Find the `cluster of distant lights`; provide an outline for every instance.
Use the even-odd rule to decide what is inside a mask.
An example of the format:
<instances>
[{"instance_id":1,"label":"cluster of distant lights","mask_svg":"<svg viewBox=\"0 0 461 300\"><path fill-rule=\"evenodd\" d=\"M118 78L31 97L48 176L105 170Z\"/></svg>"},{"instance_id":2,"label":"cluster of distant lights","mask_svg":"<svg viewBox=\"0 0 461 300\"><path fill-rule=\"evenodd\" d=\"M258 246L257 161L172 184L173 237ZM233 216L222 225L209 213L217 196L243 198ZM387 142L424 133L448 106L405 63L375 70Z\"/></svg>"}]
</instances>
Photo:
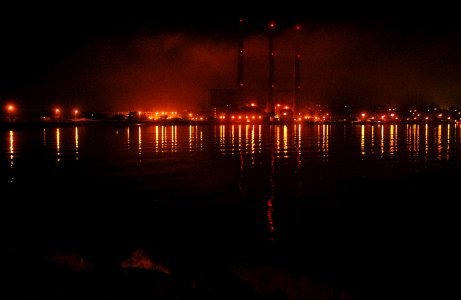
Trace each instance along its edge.
<instances>
[{"instance_id":1,"label":"cluster of distant lights","mask_svg":"<svg viewBox=\"0 0 461 300\"><path fill-rule=\"evenodd\" d=\"M290 106L280 104L276 104L275 111L275 120L290 120L292 117L295 122L305 121L324 122L331 119L330 113L326 113L320 116L300 113L296 116L292 116L292 111ZM389 109L388 113L371 115L365 112L359 113L357 120L361 122L386 122L399 121L402 119L393 111L396 109ZM408 110L411 116L404 119L407 121L417 120L430 121L435 119L442 120L452 121L453 117L439 113L437 114L429 111L425 112L420 112L415 109ZM235 122L259 122L263 120L264 116L260 114L219 114L218 120L222 122L228 121ZM138 119L145 118L152 121L164 119L170 120L174 118L181 118L181 115L175 111L170 112L166 111L149 112L137 111ZM203 121L208 120L206 116L201 115L194 113L188 113L185 117L190 120L195 121ZM13 104L7 104L5 107L9 117L13 117L17 109ZM59 108L55 108L51 111L54 113L54 118L61 118L64 112ZM81 112L77 109L73 109L71 112L74 118L78 117ZM247 105L253 108L257 106L254 102ZM457 115L461 118L461 112L457 110Z\"/></svg>"}]
</instances>

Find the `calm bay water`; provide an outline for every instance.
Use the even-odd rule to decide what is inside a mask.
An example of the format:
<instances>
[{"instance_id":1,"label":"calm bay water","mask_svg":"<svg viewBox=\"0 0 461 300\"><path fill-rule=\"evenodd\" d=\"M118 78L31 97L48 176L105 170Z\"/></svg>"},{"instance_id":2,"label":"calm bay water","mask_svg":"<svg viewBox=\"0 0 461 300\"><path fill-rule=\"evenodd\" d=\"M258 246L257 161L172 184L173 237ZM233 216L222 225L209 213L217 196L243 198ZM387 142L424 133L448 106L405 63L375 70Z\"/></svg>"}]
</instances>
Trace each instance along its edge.
<instances>
[{"instance_id":1,"label":"calm bay water","mask_svg":"<svg viewBox=\"0 0 461 300\"><path fill-rule=\"evenodd\" d=\"M279 264L313 277L358 291L381 289L406 282L406 276L434 278L440 262L451 263L454 243L452 237L457 222L453 214L456 188L461 176L461 128L460 124L340 125L285 125L275 126L253 125L177 126L107 124L97 123L85 125L18 126L1 128L0 184L2 195L4 239L17 256L33 252L43 255L57 251L77 252L90 260L109 266L140 247L174 265L186 265L192 268L247 261ZM394 272L392 284L384 280L385 271ZM432 252L426 247L435 244L438 250ZM414 254L426 256L423 264Z\"/></svg>"}]
</instances>

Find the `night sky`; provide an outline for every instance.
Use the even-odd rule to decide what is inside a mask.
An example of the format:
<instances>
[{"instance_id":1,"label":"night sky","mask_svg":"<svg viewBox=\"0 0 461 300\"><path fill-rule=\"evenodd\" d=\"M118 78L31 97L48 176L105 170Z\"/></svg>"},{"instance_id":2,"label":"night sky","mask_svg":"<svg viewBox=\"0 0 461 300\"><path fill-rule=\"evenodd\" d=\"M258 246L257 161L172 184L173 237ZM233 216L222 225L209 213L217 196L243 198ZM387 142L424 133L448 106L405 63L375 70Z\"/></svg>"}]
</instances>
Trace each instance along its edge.
<instances>
[{"instance_id":1,"label":"night sky","mask_svg":"<svg viewBox=\"0 0 461 300\"><path fill-rule=\"evenodd\" d=\"M288 3L262 10L236 9L238 2L223 2L203 9L206 5L173 3L164 7L108 4L75 4L30 6L24 3L11 7L2 7L0 21L0 102L14 101L22 110L47 110L56 105L65 108L79 107L83 110L108 111L206 109L210 88L234 88L236 84L238 27L240 18L245 19L245 86L255 100L262 100L268 77L267 24L273 20L278 25L275 34L275 61L276 101L290 100L293 91L295 35L293 28L297 24L302 24L301 45L302 102L308 104L343 104L360 105L372 103L390 105L405 103L432 103L461 106L461 21L455 8L445 5L400 4L396 2L375 3L371 6L329 3L321 5L305 2L306 8L291 9Z\"/></svg>"}]
</instances>

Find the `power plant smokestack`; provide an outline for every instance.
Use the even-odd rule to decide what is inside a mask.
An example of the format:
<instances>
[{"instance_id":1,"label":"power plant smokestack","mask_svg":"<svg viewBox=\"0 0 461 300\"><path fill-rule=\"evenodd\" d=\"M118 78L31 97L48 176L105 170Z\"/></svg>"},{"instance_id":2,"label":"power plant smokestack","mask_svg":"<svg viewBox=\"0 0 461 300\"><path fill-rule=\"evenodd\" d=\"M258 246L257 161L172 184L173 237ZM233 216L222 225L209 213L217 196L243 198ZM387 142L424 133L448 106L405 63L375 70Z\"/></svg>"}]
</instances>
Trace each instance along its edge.
<instances>
[{"instance_id":1,"label":"power plant smokestack","mask_svg":"<svg viewBox=\"0 0 461 300\"><path fill-rule=\"evenodd\" d=\"M300 107L300 102L301 80L301 74L300 65L301 61L300 44L299 37L301 29L301 26L298 25L294 28L296 29L295 60L295 79L294 94L293 109L294 114L298 114Z\"/></svg>"},{"instance_id":2,"label":"power plant smokestack","mask_svg":"<svg viewBox=\"0 0 461 300\"><path fill-rule=\"evenodd\" d=\"M237 72L237 100L240 106L243 106L244 102L244 46L243 41L244 29L243 31L244 20L240 19L239 35L238 48Z\"/></svg>"},{"instance_id":3,"label":"power plant smokestack","mask_svg":"<svg viewBox=\"0 0 461 300\"><path fill-rule=\"evenodd\" d=\"M274 58L275 54L274 51L273 32L275 28L275 24L276 23L272 22L269 25L269 64L268 87L268 99L266 105L266 112L270 114L271 117L273 117L275 110L274 102L275 80L275 73Z\"/></svg>"}]
</instances>

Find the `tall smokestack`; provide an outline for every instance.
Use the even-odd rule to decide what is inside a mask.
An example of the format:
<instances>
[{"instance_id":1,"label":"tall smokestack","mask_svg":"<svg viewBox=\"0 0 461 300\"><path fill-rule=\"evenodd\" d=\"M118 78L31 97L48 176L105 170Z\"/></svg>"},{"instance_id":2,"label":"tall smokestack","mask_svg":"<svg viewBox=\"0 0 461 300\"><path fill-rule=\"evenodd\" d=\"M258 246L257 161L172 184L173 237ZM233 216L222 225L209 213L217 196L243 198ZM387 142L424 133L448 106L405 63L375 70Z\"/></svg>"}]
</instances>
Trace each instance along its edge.
<instances>
[{"instance_id":1,"label":"tall smokestack","mask_svg":"<svg viewBox=\"0 0 461 300\"><path fill-rule=\"evenodd\" d=\"M239 33L238 50L237 71L237 95L238 99L237 100L240 106L243 106L244 102L244 46L243 42L244 30L243 31L244 20L240 19Z\"/></svg>"},{"instance_id":2,"label":"tall smokestack","mask_svg":"<svg viewBox=\"0 0 461 300\"><path fill-rule=\"evenodd\" d=\"M295 58L295 73L294 92L293 111L296 116L299 112L300 106L300 102L301 80L301 72L300 67L301 61L300 44L299 37L301 29L301 28L300 24L295 27L296 31Z\"/></svg>"},{"instance_id":3,"label":"tall smokestack","mask_svg":"<svg viewBox=\"0 0 461 300\"><path fill-rule=\"evenodd\" d=\"M274 51L273 32L275 28L275 22L271 22L269 25L269 65L268 88L268 100L266 104L266 110L272 117L275 111L274 100L275 81L274 74L275 70L274 63L274 58L275 54Z\"/></svg>"}]
</instances>

